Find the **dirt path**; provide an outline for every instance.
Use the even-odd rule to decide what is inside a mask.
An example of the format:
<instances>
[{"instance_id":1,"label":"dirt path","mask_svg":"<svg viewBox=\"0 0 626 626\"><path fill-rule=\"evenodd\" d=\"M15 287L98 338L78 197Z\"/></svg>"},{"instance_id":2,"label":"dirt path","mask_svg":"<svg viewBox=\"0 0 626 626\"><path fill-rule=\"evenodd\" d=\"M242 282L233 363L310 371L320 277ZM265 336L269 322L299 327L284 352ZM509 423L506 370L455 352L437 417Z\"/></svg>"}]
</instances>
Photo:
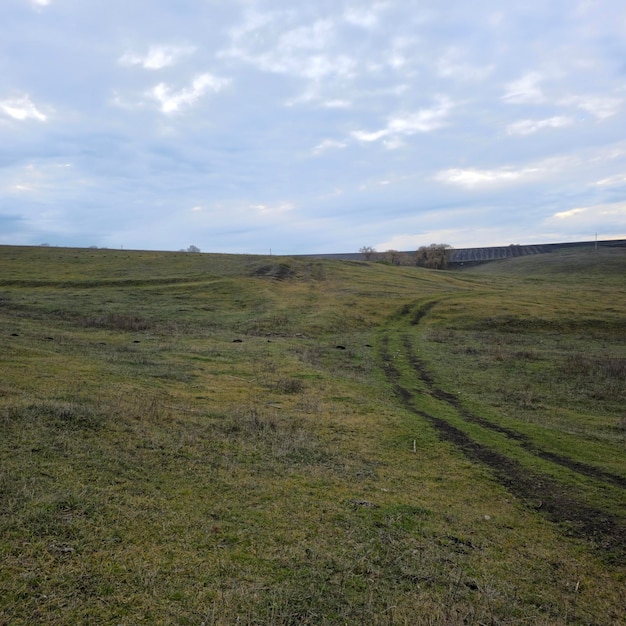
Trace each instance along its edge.
<instances>
[{"instance_id":1,"label":"dirt path","mask_svg":"<svg viewBox=\"0 0 626 626\"><path fill-rule=\"evenodd\" d=\"M428 372L424 363L414 354L409 336L403 335L403 346L406 355L414 371L427 388L429 394L434 398L452 405L460 416L466 421L470 422L500 433L513 440L519 442L522 448L534 455L562 466L585 476L626 489L626 478L611 473L591 465L548 451L544 450L522 433L499 425L473 413L461 404L456 396L441 389L436 385L432 375Z\"/></svg>"},{"instance_id":2,"label":"dirt path","mask_svg":"<svg viewBox=\"0 0 626 626\"><path fill-rule=\"evenodd\" d=\"M387 379L402 403L407 409L429 422L437 431L441 439L452 443L468 458L489 467L499 482L528 506L557 523L566 524L565 528L570 534L592 541L595 546L615 558L626 554L626 528L611 514L589 506L580 500L572 487L559 482L551 477L525 467L517 461L472 439L469 435L440 417L419 409L418 395L402 385L400 372L394 367L389 347L389 331L384 331L379 346L379 356ZM624 486L622 478L588 465L540 449L523 434L493 423L468 411L455 396L437 387L423 363L413 352L409 337L401 334L402 349L412 368L431 396L451 406L465 420L501 433L520 443L521 447L530 453L578 472L592 478ZM414 314L411 323L417 324L432 307L431 303ZM405 316L409 312L404 309L400 314Z\"/></svg>"}]
</instances>

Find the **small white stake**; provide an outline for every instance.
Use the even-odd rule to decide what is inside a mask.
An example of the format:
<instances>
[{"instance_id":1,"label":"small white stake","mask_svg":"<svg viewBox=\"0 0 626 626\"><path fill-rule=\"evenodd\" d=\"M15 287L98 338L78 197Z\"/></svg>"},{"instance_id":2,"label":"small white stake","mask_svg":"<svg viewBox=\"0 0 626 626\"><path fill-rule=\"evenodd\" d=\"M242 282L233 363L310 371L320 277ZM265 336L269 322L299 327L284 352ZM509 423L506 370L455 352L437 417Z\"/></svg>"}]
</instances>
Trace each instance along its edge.
<instances>
[{"instance_id":1,"label":"small white stake","mask_svg":"<svg viewBox=\"0 0 626 626\"><path fill-rule=\"evenodd\" d=\"M416 440L413 440L413 452L416 453Z\"/></svg>"}]
</instances>

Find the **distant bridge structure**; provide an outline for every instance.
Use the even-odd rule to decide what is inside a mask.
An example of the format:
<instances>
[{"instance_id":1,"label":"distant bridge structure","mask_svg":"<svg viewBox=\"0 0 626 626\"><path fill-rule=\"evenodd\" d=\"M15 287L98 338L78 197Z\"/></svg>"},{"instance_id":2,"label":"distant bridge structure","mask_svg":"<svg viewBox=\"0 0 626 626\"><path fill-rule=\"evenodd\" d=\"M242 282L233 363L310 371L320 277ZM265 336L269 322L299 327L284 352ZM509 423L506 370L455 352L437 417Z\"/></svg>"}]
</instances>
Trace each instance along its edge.
<instances>
[{"instance_id":1,"label":"distant bridge structure","mask_svg":"<svg viewBox=\"0 0 626 626\"><path fill-rule=\"evenodd\" d=\"M548 253L558 250L572 248L609 247L619 247L626 248L626 239L594 241L525 245L519 245L515 244L504 246L465 248L451 248L450 253L449 263L452 268L523 256ZM292 255L302 257L333 260L341 260L362 261L366 260L366 255L362 253L331 253L327 254L310 254ZM412 255L415 251L407 251L402 254Z\"/></svg>"},{"instance_id":2,"label":"distant bridge structure","mask_svg":"<svg viewBox=\"0 0 626 626\"><path fill-rule=\"evenodd\" d=\"M626 247L626 240L609 240L605 241L595 241L530 245L514 245L493 247L467 248L452 249L448 264L454 267L469 264L477 264L490 261L539 254L549 253L559 250L570 248L611 247Z\"/></svg>"},{"instance_id":3,"label":"distant bridge structure","mask_svg":"<svg viewBox=\"0 0 626 626\"><path fill-rule=\"evenodd\" d=\"M475 248L464 248L451 250L451 254L449 259L449 263L454 264L477 263L495 260L547 253L551 251L549 245L510 245L506 246Z\"/></svg>"}]
</instances>

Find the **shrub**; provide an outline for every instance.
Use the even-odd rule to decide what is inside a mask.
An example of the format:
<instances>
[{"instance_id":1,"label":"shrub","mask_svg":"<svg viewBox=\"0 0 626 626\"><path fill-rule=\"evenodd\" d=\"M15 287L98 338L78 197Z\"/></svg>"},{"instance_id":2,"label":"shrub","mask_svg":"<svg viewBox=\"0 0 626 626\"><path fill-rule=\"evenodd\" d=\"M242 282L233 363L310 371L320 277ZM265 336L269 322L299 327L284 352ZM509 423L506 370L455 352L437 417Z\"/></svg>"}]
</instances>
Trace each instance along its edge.
<instances>
[{"instance_id":1,"label":"shrub","mask_svg":"<svg viewBox=\"0 0 626 626\"><path fill-rule=\"evenodd\" d=\"M304 384L302 380L295 378L281 378L274 383L274 387L276 391L283 393L290 394L294 394L302 392L304 388Z\"/></svg>"},{"instance_id":2,"label":"shrub","mask_svg":"<svg viewBox=\"0 0 626 626\"><path fill-rule=\"evenodd\" d=\"M450 255L451 246L444 244L432 244L429 246L422 246L416 251L414 259L417 266L419 266L431 269L445 269L448 267Z\"/></svg>"}]
</instances>

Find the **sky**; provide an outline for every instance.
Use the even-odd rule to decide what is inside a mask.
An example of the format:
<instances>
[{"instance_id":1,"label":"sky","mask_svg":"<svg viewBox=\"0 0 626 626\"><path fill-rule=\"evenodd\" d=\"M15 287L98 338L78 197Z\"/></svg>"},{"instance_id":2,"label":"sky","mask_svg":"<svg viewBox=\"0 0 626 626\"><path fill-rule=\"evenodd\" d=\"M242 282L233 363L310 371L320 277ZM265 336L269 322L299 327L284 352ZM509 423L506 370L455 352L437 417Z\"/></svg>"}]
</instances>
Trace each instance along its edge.
<instances>
[{"instance_id":1,"label":"sky","mask_svg":"<svg viewBox=\"0 0 626 626\"><path fill-rule=\"evenodd\" d=\"M74 246L176 251L194 245L204 252L293 254L355 252L362 248L411 250L440 242L459 248L604 239L626 238L626 5L623 0L370 0L175 0L0 0L0 244Z\"/></svg>"}]
</instances>

